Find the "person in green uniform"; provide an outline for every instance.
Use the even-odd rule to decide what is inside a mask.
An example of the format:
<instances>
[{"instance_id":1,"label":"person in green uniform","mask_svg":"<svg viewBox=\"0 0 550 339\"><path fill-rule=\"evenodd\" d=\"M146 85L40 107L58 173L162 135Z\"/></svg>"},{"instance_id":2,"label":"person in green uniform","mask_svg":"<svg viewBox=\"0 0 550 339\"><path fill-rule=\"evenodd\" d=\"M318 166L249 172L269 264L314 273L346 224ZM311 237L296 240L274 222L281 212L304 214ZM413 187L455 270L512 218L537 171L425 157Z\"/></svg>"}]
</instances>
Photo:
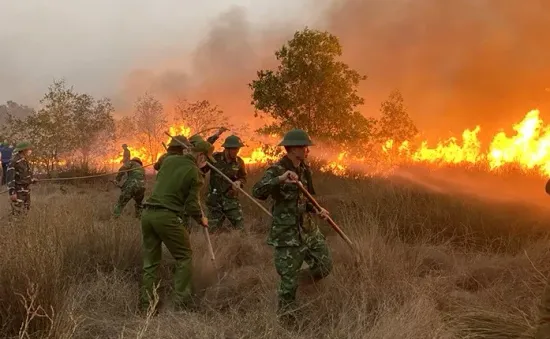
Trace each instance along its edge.
<instances>
[{"instance_id":1,"label":"person in green uniform","mask_svg":"<svg viewBox=\"0 0 550 339\"><path fill-rule=\"evenodd\" d=\"M30 185L36 182L29 164L28 158L32 152L32 145L28 141L24 141L17 144L14 150L14 154L7 168L6 179L12 210L12 215L15 216L25 214L30 210L31 200L31 194Z\"/></svg>"},{"instance_id":2,"label":"person in green uniform","mask_svg":"<svg viewBox=\"0 0 550 339\"><path fill-rule=\"evenodd\" d=\"M179 135L173 137L170 142L167 146L166 153L162 154L159 158L154 164L153 167L155 171L159 171L165 158L174 155L183 155L186 149L182 144L182 143L190 148L191 145L187 138L183 135Z\"/></svg>"},{"instance_id":3,"label":"person in green uniform","mask_svg":"<svg viewBox=\"0 0 550 339\"><path fill-rule=\"evenodd\" d=\"M226 218L228 219L232 227L239 230L244 229L244 223L242 210L240 202L238 198L238 191L237 187L241 187L246 181L247 174L244 161L238 155L240 148L244 146L240 138L235 135L230 135L225 140L222 146L225 151L213 153L213 156L216 161L215 167L233 181L233 185L215 171L211 171L208 189L208 194L206 202L208 209L208 217L210 226L209 231L215 232L221 229Z\"/></svg>"},{"instance_id":4,"label":"person in green uniform","mask_svg":"<svg viewBox=\"0 0 550 339\"><path fill-rule=\"evenodd\" d=\"M319 211L311 204L297 186L295 182L300 181L312 195L315 194L310 167L304 163L309 151L308 147L313 145L306 131L295 129L286 133L279 146L285 146L286 155L266 170L262 177L252 188L253 196L261 200L265 200L269 197L273 199L272 212L273 217L267 243L274 248L274 261L276 270L280 277L280 282L278 290L278 309L279 315L289 316L294 307L299 278L306 278L310 281L315 281L325 277L332 271L332 258L324 236L310 217L313 212L325 218L329 215L325 209ZM305 270L300 269L304 261L308 264L309 269Z\"/></svg>"},{"instance_id":5,"label":"person in green uniform","mask_svg":"<svg viewBox=\"0 0 550 339\"><path fill-rule=\"evenodd\" d=\"M120 180L126 175L126 179L121 187L121 193L113 211L115 217L119 217L127 203L133 198L135 202L135 215L138 219L141 215L142 207L145 191L145 171L141 159L137 157L135 157L124 163L119 170L114 182L118 187Z\"/></svg>"},{"instance_id":6,"label":"person in green uniform","mask_svg":"<svg viewBox=\"0 0 550 339\"><path fill-rule=\"evenodd\" d=\"M187 154L170 156L164 160L159 172L150 198L146 201L141 220L143 256L143 278L140 293L140 305L142 309L146 309L150 306L157 277L157 270L161 260L163 242L176 261L174 277L174 285L173 302L176 309L192 306L191 284L192 270L192 253L190 244L189 235L179 216L183 213L193 218L196 222L204 227L208 227L208 219L203 216L200 204L199 193L201 185L199 167L205 164L207 160L215 162L212 156L214 148L211 144L205 141L198 141Z\"/></svg>"}]
</instances>

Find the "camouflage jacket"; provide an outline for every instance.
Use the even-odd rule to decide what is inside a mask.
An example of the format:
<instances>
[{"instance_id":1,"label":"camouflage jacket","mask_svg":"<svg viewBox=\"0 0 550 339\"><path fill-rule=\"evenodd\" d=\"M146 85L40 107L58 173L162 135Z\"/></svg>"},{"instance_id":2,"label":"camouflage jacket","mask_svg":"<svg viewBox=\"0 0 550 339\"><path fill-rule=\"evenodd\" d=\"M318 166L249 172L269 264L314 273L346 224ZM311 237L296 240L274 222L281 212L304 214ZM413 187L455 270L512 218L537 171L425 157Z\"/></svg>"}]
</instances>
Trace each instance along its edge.
<instances>
[{"instance_id":1,"label":"camouflage jacket","mask_svg":"<svg viewBox=\"0 0 550 339\"><path fill-rule=\"evenodd\" d=\"M11 195L22 190L27 191L29 186L32 182L33 176L28 162L24 156L20 153L16 153L12 158L7 168L6 178L6 182L8 187L9 193Z\"/></svg>"},{"instance_id":2,"label":"camouflage jacket","mask_svg":"<svg viewBox=\"0 0 550 339\"><path fill-rule=\"evenodd\" d=\"M293 246L299 246L304 242L304 237L317 229L309 216L309 212L313 212L314 208L307 200L296 184L279 183L278 176L284 174L288 169L298 174L300 180L312 195L315 194L312 183L311 175L311 171L308 166L302 163L298 168L295 168L289 157L285 156L267 169L261 179L253 186L252 193L257 199L264 200L271 196L273 203L271 210L273 217L272 223L267 242L268 244L276 247Z\"/></svg>"},{"instance_id":3,"label":"camouflage jacket","mask_svg":"<svg viewBox=\"0 0 550 339\"><path fill-rule=\"evenodd\" d=\"M246 181L247 172L244 161L238 155L235 161L228 161L225 155L225 152L217 152L212 155L217 162L213 165L233 181L239 180L243 185ZM227 198L237 198L237 192L230 183L215 171L212 171L210 175L209 186L208 192L212 195L219 196L219 197L223 196Z\"/></svg>"},{"instance_id":4,"label":"camouflage jacket","mask_svg":"<svg viewBox=\"0 0 550 339\"><path fill-rule=\"evenodd\" d=\"M122 187L124 189L130 187L145 187L145 172L144 168L140 164L135 161L130 161L121 166L115 179L118 183L122 179L125 174L127 176L125 181Z\"/></svg>"}]
</instances>

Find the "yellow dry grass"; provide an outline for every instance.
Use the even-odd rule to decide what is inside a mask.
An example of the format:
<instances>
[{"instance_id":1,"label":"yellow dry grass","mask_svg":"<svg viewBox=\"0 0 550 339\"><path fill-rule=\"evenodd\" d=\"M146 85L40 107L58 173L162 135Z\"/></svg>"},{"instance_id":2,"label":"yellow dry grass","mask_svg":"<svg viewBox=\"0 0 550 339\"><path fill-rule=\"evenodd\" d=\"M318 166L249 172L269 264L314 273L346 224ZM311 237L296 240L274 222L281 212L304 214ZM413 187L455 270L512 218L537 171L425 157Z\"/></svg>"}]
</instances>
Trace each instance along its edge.
<instances>
[{"instance_id":1,"label":"yellow dry grass","mask_svg":"<svg viewBox=\"0 0 550 339\"><path fill-rule=\"evenodd\" d=\"M244 234L233 232L211 237L220 269L216 274L211 266L202 233L196 228L191 236L194 253L194 286L201 300L200 311L176 313L164 308L157 317L142 316L137 311L138 289L141 276L140 223L132 217L133 203L128 205L122 218L115 220L109 215L119 191L105 183L79 184L75 186L41 185L34 191L32 211L23 223L11 226L3 218L0 227L0 336L8 338L292 338L508 338L529 337L536 322L540 296L550 270L546 224L550 219L545 213L519 205L494 205L464 197L453 197L399 186L381 179L347 179L316 173L319 201L333 212L334 218L358 245L363 259L360 267L353 266L353 257L344 243L328 227L322 226L334 256L334 270L330 276L317 284L298 288L298 299L302 308L298 329L293 330L280 326L275 317L277 276L272 264L271 248L264 244L269 219L243 198L247 230ZM166 252L161 274L160 298L167 299L171 288L171 256ZM3 202L0 213L7 214L8 206Z\"/></svg>"}]
</instances>

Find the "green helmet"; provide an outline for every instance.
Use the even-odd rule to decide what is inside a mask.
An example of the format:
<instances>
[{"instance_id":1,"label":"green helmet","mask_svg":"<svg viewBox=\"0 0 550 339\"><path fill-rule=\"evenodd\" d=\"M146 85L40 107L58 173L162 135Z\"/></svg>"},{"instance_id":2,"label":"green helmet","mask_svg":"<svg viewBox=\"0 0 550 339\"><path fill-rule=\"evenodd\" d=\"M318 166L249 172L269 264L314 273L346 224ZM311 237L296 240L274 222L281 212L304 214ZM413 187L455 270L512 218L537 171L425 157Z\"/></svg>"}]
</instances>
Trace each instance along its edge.
<instances>
[{"instance_id":1,"label":"green helmet","mask_svg":"<svg viewBox=\"0 0 550 339\"><path fill-rule=\"evenodd\" d=\"M140 158L138 157L134 157L129 161L133 161L139 163L140 165L144 165L143 164Z\"/></svg>"},{"instance_id":2,"label":"green helmet","mask_svg":"<svg viewBox=\"0 0 550 339\"><path fill-rule=\"evenodd\" d=\"M182 135L178 135L178 136L173 137L170 142L167 146L170 147L184 147L184 146L180 144L182 143L187 146L191 145L190 144L190 143L186 137Z\"/></svg>"},{"instance_id":3,"label":"green helmet","mask_svg":"<svg viewBox=\"0 0 550 339\"><path fill-rule=\"evenodd\" d=\"M293 129L285 134L283 140L279 144L279 146L310 146L314 145L308 135L304 130L300 129Z\"/></svg>"},{"instance_id":4,"label":"green helmet","mask_svg":"<svg viewBox=\"0 0 550 339\"><path fill-rule=\"evenodd\" d=\"M16 146L14 150L14 152L17 152L22 151L28 149L30 149L32 147L30 142L26 141L22 141L24 142L19 142Z\"/></svg>"},{"instance_id":5,"label":"green helmet","mask_svg":"<svg viewBox=\"0 0 550 339\"><path fill-rule=\"evenodd\" d=\"M194 146L195 145L200 141L205 141L199 134L195 134L189 138L189 142Z\"/></svg>"},{"instance_id":6,"label":"green helmet","mask_svg":"<svg viewBox=\"0 0 550 339\"><path fill-rule=\"evenodd\" d=\"M231 135L227 137L222 145L222 147L227 148L239 148L244 146L244 145L239 137L235 135Z\"/></svg>"},{"instance_id":7,"label":"green helmet","mask_svg":"<svg viewBox=\"0 0 550 339\"><path fill-rule=\"evenodd\" d=\"M199 140L194 144L192 150L196 152L205 154L210 162L212 163L216 163L216 160L213 158L214 146L208 142L203 140Z\"/></svg>"}]
</instances>

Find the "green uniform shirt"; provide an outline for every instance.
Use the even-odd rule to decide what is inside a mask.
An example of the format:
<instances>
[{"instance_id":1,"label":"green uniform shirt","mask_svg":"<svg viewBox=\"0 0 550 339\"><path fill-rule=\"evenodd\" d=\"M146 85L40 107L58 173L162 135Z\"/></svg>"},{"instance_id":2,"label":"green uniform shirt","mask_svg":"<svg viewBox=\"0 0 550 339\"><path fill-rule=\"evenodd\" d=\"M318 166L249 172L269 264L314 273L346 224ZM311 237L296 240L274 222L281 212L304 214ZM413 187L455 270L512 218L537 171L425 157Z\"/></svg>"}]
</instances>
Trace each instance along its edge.
<instances>
[{"instance_id":1,"label":"green uniform shirt","mask_svg":"<svg viewBox=\"0 0 550 339\"><path fill-rule=\"evenodd\" d=\"M153 167L155 171L159 171L161 167L163 162L166 158L167 157L174 155L180 155L184 154L181 152L177 152L169 150L166 153L162 154L159 158L155 163Z\"/></svg>"},{"instance_id":2,"label":"green uniform shirt","mask_svg":"<svg viewBox=\"0 0 550 339\"><path fill-rule=\"evenodd\" d=\"M144 205L158 206L171 210L179 214L184 213L194 218L199 224L201 223L202 213L200 205L199 194L201 183L199 176L199 170L194 158L187 153L186 155L173 155L165 158L159 171L157 177L151 196Z\"/></svg>"}]
</instances>

